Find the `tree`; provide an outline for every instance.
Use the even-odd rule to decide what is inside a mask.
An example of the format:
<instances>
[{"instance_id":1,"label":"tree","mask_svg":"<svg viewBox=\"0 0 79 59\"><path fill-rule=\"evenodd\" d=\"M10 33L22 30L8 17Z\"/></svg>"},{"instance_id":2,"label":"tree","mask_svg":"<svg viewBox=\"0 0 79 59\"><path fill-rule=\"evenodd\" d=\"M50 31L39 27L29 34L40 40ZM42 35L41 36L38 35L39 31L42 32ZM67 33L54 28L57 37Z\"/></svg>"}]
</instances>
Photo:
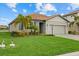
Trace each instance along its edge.
<instances>
[{"instance_id":1,"label":"tree","mask_svg":"<svg viewBox=\"0 0 79 59\"><path fill-rule=\"evenodd\" d=\"M28 30L30 30L32 31L33 27L32 18L31 16L27 16L25 17L21 14L19 14L18 17L17 17L15 22L14 23L15 27L18 23L22 23L25 28L25 33L26 31L28 36L29 34Z\"/></svg>"},{"instance_id":2,"label":"tree","mask_svg":"<svg viewBox=\"0 0 79 59\"><path fill-rule=\"evenodd\" d=\"M33 29L35 33L37 30L38 30L36 24L35 25L32 21L32 17L30 16L25 16L25 17L21 14L19 14L14 23L15 26L15 28L18 23L22 23L25 29L24 31L27 33L28 36L29 34L28 30L31 30L31 34Z\"/></svg>"},{"instance_id":3,"label":"tree","mask_svg":"<svg viewBox=\"0 0 79 59\"><path fill-rule=\"evenodd\" d=\"M31 29L30 28L32 25L32 17L31 16L27 16L26 15L25 20L27 20L27 29Z\"/></svg>"},{"instance_id":4,"label":"tree","mask_svg":"<svg viewBox=\"0 0 79 59\"><path fill-rule=\"evenodd\" d=\"M14 27L15 26L19 23L22 23L25 28L26 29L28 25L27 22L27 21L23 15L21 14L19 14L14 23Z\"/></svg>"},{"instance_id":5,"label":"tree","mask_svg":"<svg viewBox=\"0 0 79 59\"><path fill-rule=\"evenodd\" d=\"M26 16L27 22L28 24L27 29L30 29L31 31L30 35L31 34L34 32L35 34L37 30L38 32L38 29L35 23L32 22L32 17L30 16ZM34 30L34 31L33 32L33 30Z\"/></svg>"},{"instance_id":6,"label":"tree","mask_svg":"<svg viewBox=\"0 0 79 59\"><path fill-rule=\"evenodd\" d=\"M75 25L79 26L79 16L73 15L74 17L74 21L69 24L70 29L71 28L73 28L72 34L73 33L76 34L77 33L75 27L74 29L73 26L76 27L73 25Z\"/></svg>"}]
</instances>

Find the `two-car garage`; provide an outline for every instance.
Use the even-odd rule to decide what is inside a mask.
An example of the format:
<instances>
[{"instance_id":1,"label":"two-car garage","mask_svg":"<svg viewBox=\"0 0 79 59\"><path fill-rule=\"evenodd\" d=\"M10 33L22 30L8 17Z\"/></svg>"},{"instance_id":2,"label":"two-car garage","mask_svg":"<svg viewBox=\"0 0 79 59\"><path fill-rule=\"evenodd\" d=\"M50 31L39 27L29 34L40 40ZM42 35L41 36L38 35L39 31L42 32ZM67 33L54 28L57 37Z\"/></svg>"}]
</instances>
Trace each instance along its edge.
<instances>
[{"instance_id":1,"label":"two-car garage","mask_svg":"<svg viewBox=\"0 0 79 59\"><path fill-rule=\"evenodd\" d=\"M64 25L56 25L52 26L52 34L66 34L66 26Z\"/></svg>"},{"instance_id":2,"label":"two-car garage","mask_svg":"<svg viewBox=\"0 0 79 59\"><path fill-rule=\"evenodd\" d=\"M55 16L50 19L46 21L46 34L68 34L68 21L65 19L61 17L63 16L58 15L56 16Z\"/></svg>"}]
</instances>

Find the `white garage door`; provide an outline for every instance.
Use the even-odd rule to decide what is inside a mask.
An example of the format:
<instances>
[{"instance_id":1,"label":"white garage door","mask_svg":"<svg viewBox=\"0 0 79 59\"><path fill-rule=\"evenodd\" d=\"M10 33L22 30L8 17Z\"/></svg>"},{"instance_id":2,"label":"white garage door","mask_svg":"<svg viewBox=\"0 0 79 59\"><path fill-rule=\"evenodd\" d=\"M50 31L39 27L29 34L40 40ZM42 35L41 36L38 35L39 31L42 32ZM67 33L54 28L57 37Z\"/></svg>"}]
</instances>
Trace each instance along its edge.
<instances>
[{"instance_id":1,"label":"white garage door","mask_svg":"<svg viewBox=\"0 0 79 59\"><path fill-rule=\"evenodd\" d=\"M66 26L60 25L57 25L53 26L53 30L52 28L53 32L52 30L53 34L65 34L66 32Z\"/></svg>"}]
</instances>

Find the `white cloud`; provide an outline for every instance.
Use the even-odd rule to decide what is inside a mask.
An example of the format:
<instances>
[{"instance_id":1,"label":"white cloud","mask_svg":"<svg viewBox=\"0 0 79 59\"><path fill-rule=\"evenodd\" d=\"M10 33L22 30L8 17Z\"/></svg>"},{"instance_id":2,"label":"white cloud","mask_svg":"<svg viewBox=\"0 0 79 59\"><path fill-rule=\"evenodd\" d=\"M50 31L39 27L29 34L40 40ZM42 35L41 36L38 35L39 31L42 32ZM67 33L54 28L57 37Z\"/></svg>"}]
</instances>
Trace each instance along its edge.
<instances>
[{"instance_id":1,"label":"white cloud","mask_svg":"<svg viewBox=\"0 0 79 59\"><path fill-rule=\"evenodd\" d=\"M47 14L48 11L52 11L57 12L57 10L54 5L50 4L37 3L36 5L36 9L35 12L39 12L39 14Z\"/></svg>"},{"instance_id":2,"label":"white cloud","mask_svg":"<svg viewBox=\"0 0 79 59\"><path fill-rule=\"evenodd\" d=\"M55 8L56 7L51 4L45 4L39 3L37 4L36 5L36 9L39 11L43 11L41 10L48 11L57 11L57 9Z\"/></svg>"},{"instance_id":3,"label":"white cloud","mask_svg":"<svg viewBox=\"0 0 79 59\"><path fill-rule=\"evenodd\" d=\"M61 15L64 15L64 13L61 13Z\"/></svg>"},{"instance_id":4,"label":"white cloud","mask_svg":"<svg viewBox=\"0 0 79 59\"><path fill-rule=\"evenodd\" d=\"M39 11L42 9L43 5L42 3L37 3L36 5L36 9Z\"/></svg>"},{"instance_id":5,"label":"white cloud","mask_svg":"<svg viewBox=\"0 0 79 59\"><path fill-rule=\"evenodd\" d=\"M28 11L25 9L23 9L23 12L26 13Z\"/></svg>"},{"instance_id":6,"label":"white cloud","mask_svg":"<svg viewBox=\"0 0 79 59\"><path fill-rule=\"evenodd\" d=\"M55 8L56 7L51 4L47 4L44 6L45 10L50 11L57 11L57 9Z\"/></svg>"},{"instance_id":7,"label":"white cloud","mask_svg":"<svg viewBox=\"0 0 79 59\"><path fill-rule=\"evenodd\" d=\"M7 3L6 5L11 8L16 8L16 5L18 4L14 3Z\"/></svg>"},{"instance_id":8,"label":"white cloud","mask_svg":"<svg viewBox=\"0 0 79 59\"><path fill-rule=\"evenodd\" d=\"M16 8L17 4L18 3L9 3L5 4L10 8L13 10L11 11L17 12Z\"/></svg>"},{"instance_id":9,"label":"white cloud","mask_svg":"<svg viewBox=\"0 0 79 59\"><path fill-rule=\"evenodd\" d=\"M45 15L47 13L43 12L39 12L39 14L41 14Z\"/></svg>"},{"instance_id":10,"label":"white cloud","mask_svg":"<svg viewBox=\"0 0 79 59\"><path fill-rule=\"evenodd\" d=\"M17 10L16 9L12 9L12 11L17 12Z\"/></svg>"}]
</instances>

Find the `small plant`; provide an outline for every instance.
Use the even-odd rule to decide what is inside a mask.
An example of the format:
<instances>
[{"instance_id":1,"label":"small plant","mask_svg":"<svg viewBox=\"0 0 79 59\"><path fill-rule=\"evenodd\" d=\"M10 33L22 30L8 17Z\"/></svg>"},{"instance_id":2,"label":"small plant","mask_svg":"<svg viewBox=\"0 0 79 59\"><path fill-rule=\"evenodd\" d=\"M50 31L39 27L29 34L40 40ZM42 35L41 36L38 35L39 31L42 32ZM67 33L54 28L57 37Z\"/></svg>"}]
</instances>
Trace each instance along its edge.
<instances>
[{"instance_id":1,"label":"small plant","mask_svg":"<svg viewBox=\"0 0 79 59\"><path fill-rule=\"evenodd\" d=\"M15 48L15 45L12 39L11 42L10 46L11 48Z\"/></svg>"},{"instance_id":2,"label":"small plant","mask_svg":"<svg viewBox=\"0 0 79 59\"><path fill-rule=\"evenodd\" d=\"M0 48L5 48L6 46L5 45L5 41L3 40L0 46Z\"/></svg>"}]
</instances>

